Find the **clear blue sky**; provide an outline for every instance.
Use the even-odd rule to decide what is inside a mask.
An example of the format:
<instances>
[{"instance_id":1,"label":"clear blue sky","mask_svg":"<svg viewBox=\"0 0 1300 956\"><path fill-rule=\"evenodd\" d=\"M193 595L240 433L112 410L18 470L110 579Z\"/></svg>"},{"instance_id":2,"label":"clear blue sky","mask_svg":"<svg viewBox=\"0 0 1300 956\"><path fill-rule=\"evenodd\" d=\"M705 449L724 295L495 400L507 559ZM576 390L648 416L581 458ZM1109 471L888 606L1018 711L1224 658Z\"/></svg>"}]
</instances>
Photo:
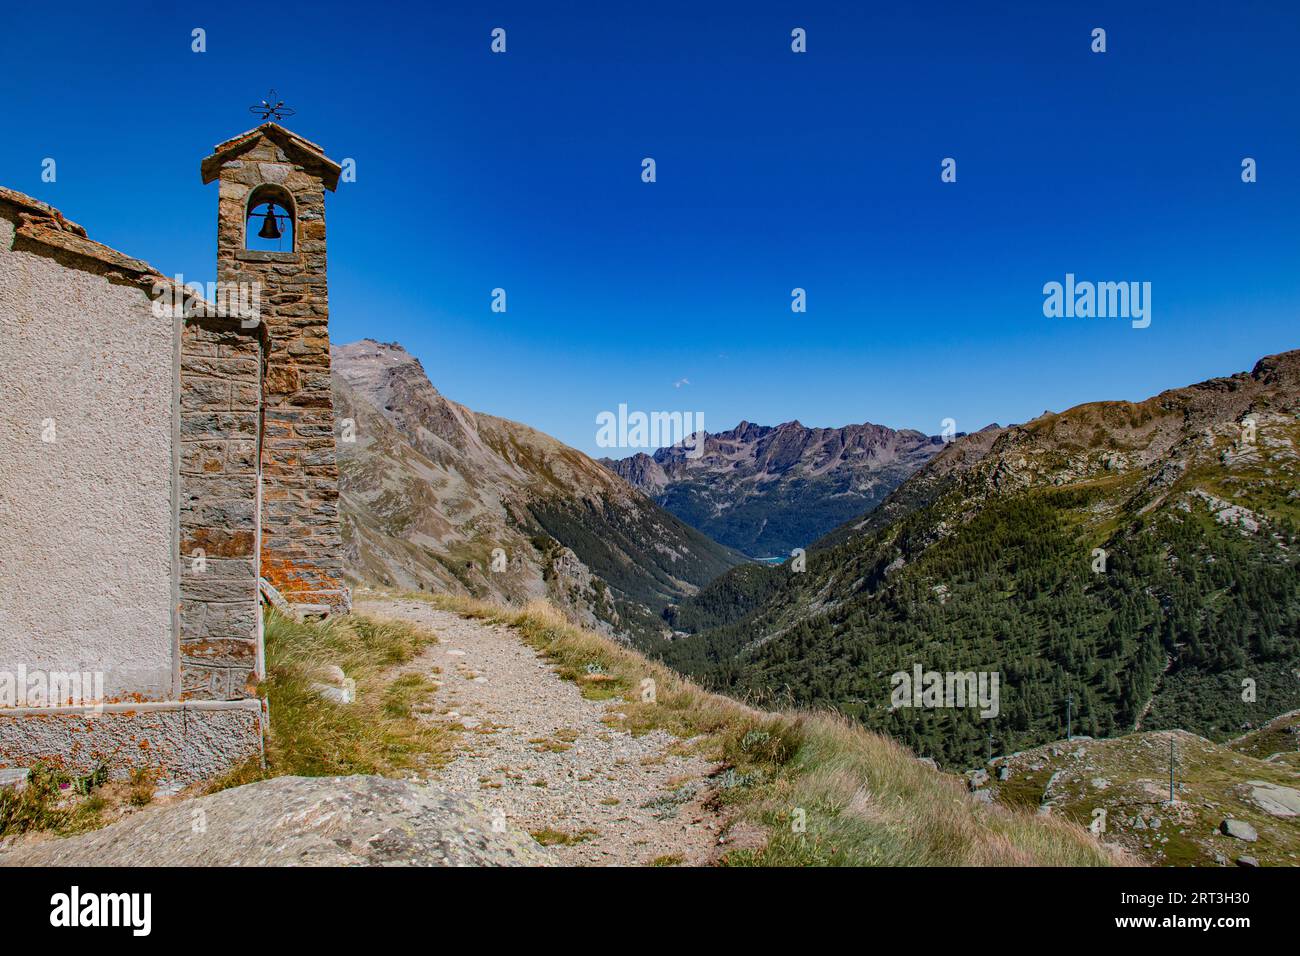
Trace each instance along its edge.
<instances>
[{"instance_id":1,"label":"clear blue sky","mask_svg":"<svg viewBox=\"0 0 1300 956\"><path fill-rule=\"evenodd\" d=\"M439 390L473 408L525 422L595 454L596 414L625 402L635 409L701 411L714 432L743 420L831 425L870 421L937 432L947 416L967 430L1100 398L1132 398L1248 367L1261 355L1300 346L1300 113L1295 105L1300 8L1291 3L818 3L484 4L448 12L440 4L318 3L263 4L84 3L7 4L0 38L1 184L52 202L101 241L187 279L214 279L216 186L201 186L198 165L214 144L256 124L246 109L273 85L298 113L285 124L357 164L358 180L328 198L332 337L397 340L421 358ZM1044 318L1042 285L1070 271L1082 279L1151 281L1154 321L1142 331L1121 320ZM809 53L790 52L790 30L807 29ZM808 289L808 313L790 312L790 290ZM958 183L940 183L942 158L958 160ZM508 53L492 55L489 32L507 29ZM508 313L489 311L492 288L507 289ZM1090 53L1091 29L1107 29L1107 53ZM1241 183L1240 161L1257 159L1259 182ZM40 182L42 158L58 160L58 182ZM191 28L206 29L208 52L191 53ZM640 182L644 156L657 160L657 183Z\"/></svg>"}]
</instances>

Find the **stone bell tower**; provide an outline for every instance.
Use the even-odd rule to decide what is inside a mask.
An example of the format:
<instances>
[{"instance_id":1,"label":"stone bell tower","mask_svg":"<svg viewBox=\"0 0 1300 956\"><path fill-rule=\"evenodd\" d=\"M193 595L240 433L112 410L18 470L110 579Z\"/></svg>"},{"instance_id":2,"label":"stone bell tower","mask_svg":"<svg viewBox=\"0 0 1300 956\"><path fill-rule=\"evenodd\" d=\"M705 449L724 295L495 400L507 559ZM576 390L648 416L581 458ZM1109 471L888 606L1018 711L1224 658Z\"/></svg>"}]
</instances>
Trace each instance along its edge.
<instances>
[{"instance_id":1,"label":"stone bell tower","mask_svg":"<svg viewBox=\"0 0 1300 956\"><path fill-rule=\"evenodd\" d=\"M338 512L338 476L330 372L324 192L335 190L342 170L320 147L271 121L220 144L201 164L203 183L219 180L218 245L218 282L245 290L253 286L263 325L262 400L260 439L260 576L274 586L289 603L346 611L351 597L342 580L342 548Z\"/></svg>"}]
</instances>

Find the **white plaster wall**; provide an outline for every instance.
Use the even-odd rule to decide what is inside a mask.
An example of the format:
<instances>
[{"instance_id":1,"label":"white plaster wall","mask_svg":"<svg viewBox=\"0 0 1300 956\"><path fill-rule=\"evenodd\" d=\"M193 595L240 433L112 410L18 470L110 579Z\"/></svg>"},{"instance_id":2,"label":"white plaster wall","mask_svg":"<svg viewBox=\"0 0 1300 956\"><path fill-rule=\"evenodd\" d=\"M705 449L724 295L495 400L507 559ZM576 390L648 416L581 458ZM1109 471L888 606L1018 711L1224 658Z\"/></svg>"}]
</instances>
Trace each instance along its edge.
<instances>
[{"instance_id":1,"label":"white plaster wall","mask_svg":"<svg viewBox=\"0 0 1300 956\"><path fill-rule=\"evenodd\" d=\"M173 319L155 317L145 292L13 248L14 225L0 216L0 669L102 671L107 698L169 699L173 696L173 433L175 326ZM42 442L43 421L54 419L56 442Z\"/></svg>"}]
</instances>

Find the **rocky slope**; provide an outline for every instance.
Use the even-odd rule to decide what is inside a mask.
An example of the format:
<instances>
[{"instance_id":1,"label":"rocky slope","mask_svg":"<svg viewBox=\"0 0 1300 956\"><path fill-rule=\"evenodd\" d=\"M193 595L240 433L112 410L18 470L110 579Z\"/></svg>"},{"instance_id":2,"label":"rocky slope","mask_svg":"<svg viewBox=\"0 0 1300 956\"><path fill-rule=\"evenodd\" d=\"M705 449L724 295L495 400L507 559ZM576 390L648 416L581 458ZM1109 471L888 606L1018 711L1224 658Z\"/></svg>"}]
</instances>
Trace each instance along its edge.
<instances>
[{"instance_id":1,"label":"rocky slope","mask_svg":"<svg viewBox=\"0 0 1300 956\"><path fill-rule=\"evenodd\" d=\"M1107 842L1122 846L1136 857L1156 865L1232 866L1300 866L1300 775L1295 768L1295 714L1278 719L1268 730L1285 736L1292 750L1260 757L1252 754L1262 730L1222 745L1184 731L1137 733L1110 740L1079 738L1058 741L991 761L986 768L967 775L975 794L985 793L1000 804L1060 816L1087 827ZM1169 802L1171 743L1174 768L1174 802Z\"/></svg>"},{"instance_id":2,"label":"rocky slope","mask_svg":"<svg viewBox=\"0 0 1300 956\"><path fill-rule=\"evenodd\" d=\"M551 855L515 826L497 825L483 808L461 795L440 788L376 776L359 775L339 777L277 777L190 800L181 800L137 813L97 831L68 838L18 841L0 850L0 866L423 866L546 866L555 863Z\"/></svg>"},{"instance_id":3,"label":"rocky slope","mask_svg":"<svg viewBox=\"0 0 1300 956\"><path fill-rule=\"evenodd\" d=\"M1132 731L1179 727L1218 741L1300 704L1300 368L1300 351L1263 358L1252 371L1169 391L1142 402L1098 402L1043 416L1023 425L984 431L951 443L873 512L830 533L808 555L806 573L775 568L770 581L727 586L735 571L686 603L683 610L715 625L667 650L669 663L725 688L758 695L781 690L797 703L833 705L959 767L991 745L1003 753L1063 736L1068 705L1077 731L1104 738ZM1001 713L984 721L970 709L890 708L891 676L919 664L927 670L998 673L1001 681Z\"/></svg>"},{"instance_id":4,"label":"rocky slope","mask_svg":"<svg viewBox=\"0 0 1300 956\"><path fill-rule=\"evenodd\" d=\"M808 428L796 421L772 427L743 422L730 431L707 435L702 455L692 458L681 445L619 460L602 459L602 463L679 518L718 541L756 557L787 555L793 548L803 548L843 522L870 509L943 447L942 439L911 430L896 430L873 424L852 425L841 428Z\"/></svg>"},{"instance_id":5,"label":"rocky slope","mask_svg":"<svg viewBox=\"0 0 1300 956\"><path fill-rule=\"evenodd\" d=\"M526 426L470 410L442 396L429 381L418 361L398 345L365 340L332 349L336 419L352 421L339 443L341 518L350 572L356 582L497 598L515 604L548 597L584 624L614 635L649 640L667 634L660 613L742 559L690 528L583 454Z\"/></svg>"}]
</instances>

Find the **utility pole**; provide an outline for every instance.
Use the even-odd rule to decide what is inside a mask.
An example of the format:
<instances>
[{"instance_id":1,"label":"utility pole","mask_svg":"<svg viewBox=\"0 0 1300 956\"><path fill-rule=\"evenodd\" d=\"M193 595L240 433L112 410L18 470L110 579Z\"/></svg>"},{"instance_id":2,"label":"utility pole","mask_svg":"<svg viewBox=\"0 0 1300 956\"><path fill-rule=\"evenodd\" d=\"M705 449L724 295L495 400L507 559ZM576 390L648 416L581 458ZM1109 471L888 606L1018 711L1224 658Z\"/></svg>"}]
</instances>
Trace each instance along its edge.
<instances>
[{"instance_id":1,"label":"utility pole","mask_svg":"<svg viewBox=\"0 0 1300 956\"><path fill-rule=\"evenodd\" d=\"M1072 692L1067 694L1067 741L1072 740L1072 701L1073 697Z\"/></svg>"},{"instance_id":2,"label":"utility pole","mask_svg":"<svg viewBox=\"0 0 1300 956\"><path fill-rule=\"evenodd\" d=\"M1171 732L1170 741L1170 765L1169 788L1169 804L1175 803L1175 764L1176 760L1175 747L1175 737Z\"/></svg>"}]
</instances>

